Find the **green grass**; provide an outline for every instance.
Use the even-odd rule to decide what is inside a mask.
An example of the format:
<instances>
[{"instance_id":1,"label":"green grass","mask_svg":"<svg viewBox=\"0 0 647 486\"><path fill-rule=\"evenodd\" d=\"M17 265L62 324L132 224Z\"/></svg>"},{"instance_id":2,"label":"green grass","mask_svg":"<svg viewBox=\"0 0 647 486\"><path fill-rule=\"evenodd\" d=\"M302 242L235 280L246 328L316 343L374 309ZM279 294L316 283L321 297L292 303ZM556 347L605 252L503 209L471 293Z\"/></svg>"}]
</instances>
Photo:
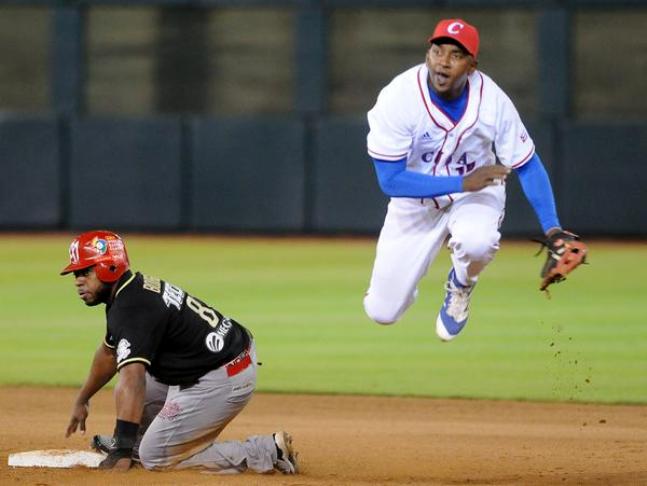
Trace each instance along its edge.
<instances>
[{"instance_id":1,"label":"green grass","mask_svg":"<svg viewBox=\"0 0 647 486\"><path fill-rule=\"evenodd\" d=\"M435 317L443 296L442 287L449 264L448 251L442 251L421 286L419 299L400 322L391 326L374 325L363 313L362 300L371 270L375 244L373 239L282 239L157 237L126 234L133 268L167 279L247 325L256 335L260 361L259 386L260 391L405 395L507 399L647 403L647 285L640 275L647 266L647 244L592 243L589 265L581 268L567 281L554 287L550 301L537 290L538 272L544 257L533 258L536 245L504 242L494 262L487 268L473 296L471 321L462 335L452 343L441 343L434 335ZM104 332L104 307L86 308L75 295L71 277L57 276L67 259L68 236L0 236L1 271L0 342L0 384L78 385L85 378L91 357Z\"/></svg>"}]
</instances>

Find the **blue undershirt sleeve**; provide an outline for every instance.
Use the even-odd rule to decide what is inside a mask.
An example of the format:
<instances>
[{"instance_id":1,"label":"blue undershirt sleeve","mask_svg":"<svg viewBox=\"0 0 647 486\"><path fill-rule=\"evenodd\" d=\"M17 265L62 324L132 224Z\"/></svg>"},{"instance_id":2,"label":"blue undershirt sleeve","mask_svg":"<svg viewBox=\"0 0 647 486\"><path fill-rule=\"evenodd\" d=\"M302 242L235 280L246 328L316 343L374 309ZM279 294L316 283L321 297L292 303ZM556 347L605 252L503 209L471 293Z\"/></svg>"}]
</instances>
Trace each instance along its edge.
<instances>
[{"instance_id":1,"label":"blue undershirt sleeve","mask_svg":"<svg viewBox=\"0 0 647 486\"><path fill-rule=\"evenodd\" d=\"M428 198L448 194L462 192L462 177L458 176L451 176L443 177L424 174L406 170L406 159L402 159L398 161L388 161L377 159L373 159L374 166L380 187L385 194L390 197Z\"/></svg>"},{"instance_id":2,"label":"blue undershirt sleeve","mask_svg":"<svg viewBox=\"0 0 647 486\"><path fill-rule=\"evenodd\" d=\"M561 227L557 215L555 202L549 177L541 160L536 152L531 159L522 166L515 170L519 178L524 193L534 210L545 234L550 229L556 227Z\"/></svg>"}]
</instances>

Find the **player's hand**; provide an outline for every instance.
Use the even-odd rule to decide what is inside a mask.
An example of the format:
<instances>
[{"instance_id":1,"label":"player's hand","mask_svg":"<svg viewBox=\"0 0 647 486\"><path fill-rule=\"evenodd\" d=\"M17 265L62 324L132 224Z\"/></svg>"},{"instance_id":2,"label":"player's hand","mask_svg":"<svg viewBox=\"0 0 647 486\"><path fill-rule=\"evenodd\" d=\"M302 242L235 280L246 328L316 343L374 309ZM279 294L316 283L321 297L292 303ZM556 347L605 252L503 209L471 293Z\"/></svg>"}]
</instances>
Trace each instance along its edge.
<instances>
[{"instance_id":1,"label":"player's hand","mask_svg":"<svg viewBox=\"0 0 647 486\"><path fill-rule=\"evenodd\" d=\"M69 424L68 425L65 437L68 437L75 432L76 432L77 428L80 428L81 434L85 434L86 428L86 420L89 413L89 402L75 402Z\"/></svg>"},{"instance_id":2,"label":"player's hand","mask_svg":"<svg viewBox=\"0 0 647 486\"><path fill-rule=\"evenodd\" d=\"M479 167L471 173L463 178L463 192L470 192L477 191L486 187L503 183L510 172L510 168L500 165L488 165L490 166Z\"/></svg>"},{"instance_id":3,"label":"player's hand","mask_svg":"<svg viewBox=\"0 0 647 486\"><path fill-rule=\"evenodd\" d=\"M129 470L132 464L132 448L116 448L111 450L105 459L99 464L98 468L104 470L112 470L118 472L124 472Z\"/></svg>"}]
</instances>

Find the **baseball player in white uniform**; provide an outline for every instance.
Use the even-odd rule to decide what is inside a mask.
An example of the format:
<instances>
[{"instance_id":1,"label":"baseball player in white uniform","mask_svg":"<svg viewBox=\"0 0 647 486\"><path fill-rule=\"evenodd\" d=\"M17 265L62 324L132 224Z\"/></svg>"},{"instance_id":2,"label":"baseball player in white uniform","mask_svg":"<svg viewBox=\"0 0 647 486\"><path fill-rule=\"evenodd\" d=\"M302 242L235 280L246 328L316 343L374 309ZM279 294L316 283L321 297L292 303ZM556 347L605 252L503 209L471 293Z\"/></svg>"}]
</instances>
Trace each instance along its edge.
<instances>
[{"instance_id":1,"label":"baseball player in white uniform","mask_svg":"<svg viewBox=\"0 0 647 486\"><path fill-rule=\"evenodd\" d=\"M477 69L479 38L477 29L462 19L447 19L439 22L430 38L425 63L413 67L398 75L380 92L375 105L367 114L370 130L367 139L368 154L372 157L380 186L391 199L377 246L374 266L364 305L367 316L381 324L393 324L416 299L418 283L437 255L447 237L453 265L448 274L445 299L436 321L436 333L444 342L454 339L468 321L470 297L481 273L499 249L499 228L504 215L506 177L511 170L517 172L525 194L533 207L547 236L561 230L556 211L551 185L543 165L513 103L493 80Z\"/></svg>"}]
</instances>

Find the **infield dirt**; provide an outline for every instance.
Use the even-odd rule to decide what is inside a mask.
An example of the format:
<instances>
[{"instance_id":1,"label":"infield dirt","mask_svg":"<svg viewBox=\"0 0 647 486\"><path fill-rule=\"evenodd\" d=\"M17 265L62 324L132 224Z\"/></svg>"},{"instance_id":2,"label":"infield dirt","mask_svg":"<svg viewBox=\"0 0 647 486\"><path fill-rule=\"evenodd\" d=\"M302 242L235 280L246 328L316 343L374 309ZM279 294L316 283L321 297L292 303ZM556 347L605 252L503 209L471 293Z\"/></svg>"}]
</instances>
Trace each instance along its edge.
<instances>
[{"instance_id":1,"label":"infield dirt","mask_svg":"<svg viewBox=\"0 0 647 486\"><path fill-rule=\"evenodd\" d=\"M92 434L111 432L114 421L111 391L102 391L93 399L86 436L63 437L76 389L69 388L1 387L0 392L0 484L61 485L203 485L369 485L392 484L456 485L647 485L647 406L624 406L374 397L257 394L243 413L232 422L221 436L222 441L286 429L292 434L300 454L302 474L296 476L244 474L233 476L215 475L196 470L151 473L138 468L123 474L84 469L66 470L11 468L7 466L8 453L37 449L85 449Z\"/></svg>"}]
</instances>

